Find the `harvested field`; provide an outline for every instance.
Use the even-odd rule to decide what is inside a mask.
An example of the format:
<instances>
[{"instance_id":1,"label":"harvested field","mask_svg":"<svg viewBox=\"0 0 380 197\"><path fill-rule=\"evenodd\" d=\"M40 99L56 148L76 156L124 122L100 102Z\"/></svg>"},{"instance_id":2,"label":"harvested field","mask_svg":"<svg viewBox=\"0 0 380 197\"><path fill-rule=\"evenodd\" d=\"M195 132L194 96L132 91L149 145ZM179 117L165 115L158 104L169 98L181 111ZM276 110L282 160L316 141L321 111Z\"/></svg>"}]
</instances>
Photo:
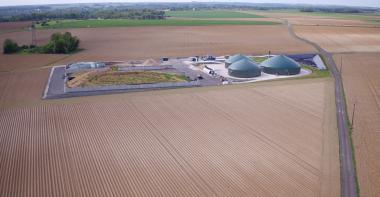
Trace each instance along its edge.
<instances>
[{"instance_id":1,"label":"harvested field","mask_svg":"<svg viewBox=\"0 0 380 197\"><path fill-rule=\"evenodd\" d=\"M344 88L346 93L347 103L350 120L352 119L352 112L354 103L356 103L355 118L353 128L353 138L359 182L361 196L380 196L380 150L379 148L380 140L380 74L379 59L380 53L349 53L351 54L337 55L333 56L338 64L343 56L343 69L342 69Z\"/></svg>"},{"instance_id":2,"label":"harvested field","mask_svg":"<svg viewBox=\"0 0 380 197\"><path fill-rule=\"evenodd\" d=\"M38 26L38 28L49 29L54 28L52 29L59 28L89 28L112 27L135 27L158 26L204 26L227 25L276 25L279 23L265 21L243 20L242 21L236 20L225 20L227 21L219 20L204 20L184 19L180 20L176 19L166 20L143 20L121 19L104 19L100 20L60 20L58 23L54 21L48 23L48 26Z\"/></svg>"},{"instance_id":3,"label":"harvested field","mask_svg":"<svg viewBox=\"0 0 380 197\"><path fill-rule=\"evenodd\" d=\"M17 71L23 71L45 67L49 66L63 59L68 57L68 55L64 55L42 54L20 55L15 54L10 55L6 55L0 54L0 73L4 72Z\"/></svg>"},{"instance_id":4,"label":"harvested field","mask_svg":"<svg viewBox=\"0 0 380 197\"><path fill-rule=\"evenodd\" d=\"M25 21L21 22L0 22L0 33L6 32L19 31L29 27L32 24L31 21Z\"/></svg>"},{"instance_id":5,"label":"harvested field","mask_svg":"<svg viewBox=\"0 0 380 197\"><path fill-rule=\"evenodd\" d=\"M321 18L296 17L292 18L286 18L291 24L298 25L317 25L336 26L366 26L371 24L367 21L357 20L339 19L323 18Z\"/></svg>"},{"instance_id":6,"label":"harvested field","mask_svg":"<svg viewBox=\"0 0 380 197\"><path fill-rule=\"evenodd\" d=\"M0 73L0 107L7 107L11 106L15 104L22 105L26 105L35 102L40 102L45 86L47 82L50 69L41 69L25 72L4 73Z\"/></svg>"},{"instance_id":7,"label":"harvested field","mask_svg":"<svg viewBox=\"0 0 380 197\"><path fill-rule=\"evenodd\" d=\"M56 31L69 31L80 38L81 42L80 47L86 50L73 55L61 62L79 61L114 60L129 60L134 59L157 58L165 56L173 57L211 54L216 55L221 55L237 53L261 54L266 53L270 50L274 53L301 53L314 51L313 48L291 37L288 32L286 27L278 25L272 26L237 26L177 27L142 27L120 28L97 28L58 30L42 30L37 32L38 44L42 44L47 42L51 34ZM4 34L0 35L0 41L8 37L15 39L21 43L29 43L30 34L27 32L18 32L10 34Z\"/></svg>"},{"instance_id":8,"label":"harvested field","mask_svg":"<svg viewBox=\"0 0 380 197\"><path fill-rule=\"evenodd\" d=\"M300 83L296 80L257 84L207 88L171 90L57 100L39 104L0 108L0 161L3 165L0 169L0 196L105 196L110 194L118 196L248 196L253 194L261 196L339 196L339 161L333 91L333 83L329 78L328 79L305 80Z\"/></svg>"},{"instance_id":9,"label":"harvested field","mask_svg":"<svg viewBox=\"0 0 380 197\"><path fill-rule=\"evenodd\" d=\"M323 48L330 52L380 52L380 28L371 28L349 27L335 27L301 26L295 26L294 29L295 33L300 36L319 44Z\"/></svg>"},{"instance_id":10,"label":"harvested field","mask_svg":"<svg viewBox=\"0 0 380 197\"><path fill-rule=\"evenodd\" d=\"M168 11L164 14L168 17L172 17L191 18L263 18L263 16L258 15L251 13L244 13L235 11L221 10L214 10L210 11Z\"/></svg>"},{"instance_id":11,"label":"harvested field","mask_svg":"<svg viewBox=\"0 0 380 197\"><path fill-rule=\"evenodd\" d=\"M320 20L322 21L330 19L331 21L335 20L336 21L335 25L341 25L353 22L358 23L370 23L370 20L374 20L374 19L378 18L378 16L374 14L375 15L365 14L357 14L341 13L337 13L315 12L312 13L308 12L300 12L272 11L270 12L266 11L262 12L260 11L256 11L252 13L255 13L264 16L272 18L281 18L290 20L294 19L315 20ZM252 11L248 11L249 14Z\"/></svg>"}]
</instances>

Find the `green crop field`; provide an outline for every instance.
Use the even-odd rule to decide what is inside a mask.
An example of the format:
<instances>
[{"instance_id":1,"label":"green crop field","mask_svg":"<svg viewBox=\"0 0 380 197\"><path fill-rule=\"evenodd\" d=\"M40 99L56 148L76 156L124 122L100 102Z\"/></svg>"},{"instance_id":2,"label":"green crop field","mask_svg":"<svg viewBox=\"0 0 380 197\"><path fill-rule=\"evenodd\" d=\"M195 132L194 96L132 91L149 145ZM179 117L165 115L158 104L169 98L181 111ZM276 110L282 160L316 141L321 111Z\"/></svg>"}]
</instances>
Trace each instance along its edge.
<instances>
[{"instance_id":1,"label":"green crop field","mask_svg":"<svg viewBox=\"0 0 380 197\"><path fill-rule=\"evenodd\" d=\"M233 11L229 11L215 10L213 11L169 11L164 14L167 16L173 17L188 18L264 18L264 16L257 15L252 13L244 13Z\"/></svg>"},{"instance_id":2,"label":"green crop field","mask_svg":"<svg viewBox=\"0 0 380 197\"><path fill-rule=\"evenodd\" d=\"M141 20L119 19L106 19L104 20L70 20L50 21L47 26L42 26L38 25L37 28L86 28L109 27L128 27L149 26L200 26L223 25L273 25L280 24L275 22L259 21L234 21L212 20Z\"/></svg>"}]
</instances>

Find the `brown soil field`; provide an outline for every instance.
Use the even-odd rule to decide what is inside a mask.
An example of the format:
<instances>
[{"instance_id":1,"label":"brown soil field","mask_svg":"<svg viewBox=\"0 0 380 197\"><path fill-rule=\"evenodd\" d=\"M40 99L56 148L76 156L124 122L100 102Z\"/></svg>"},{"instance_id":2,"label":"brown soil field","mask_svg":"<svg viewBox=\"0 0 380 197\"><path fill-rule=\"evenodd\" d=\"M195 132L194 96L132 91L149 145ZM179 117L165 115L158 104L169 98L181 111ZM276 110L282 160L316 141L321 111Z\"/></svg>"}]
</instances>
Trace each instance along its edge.
<instances>
[{"instance_id":1,"label":"brown soil field","mask_svg":"<svg viewBox=\"0 0 380 197\"><path fill-rule=\"evenodd\" d=\"M334 56L335 61L340 64L341 57L343 61L342 73L345 93L346 93L347 103L350 120L352 120L353 105L356 103L356 108L354 117L353 134L353 140L355 148L355 152L360 189L361 196L380 196L380 150L379 148L380 140L380 74L379 59L380 53L349 53L351 54L337 55Z\"/></svg>"},{"instance_id":2,"label":"brown soil field","mask_svg":"<svg viewBox=\"0 0 380 197\"><path fill-rule=\"evenodd\" d=\"M73 55L61 62L89 60L126 60L148 58L159 58L165 56L172 57L202 55L208 54L219 55L238 53L261 54L266 53L270 50L274 53L297 53L314 51L313 48L291 37L288 32L286 27L279 25L272 26L236 26L176 27L141 27L119 28L96 28L80 29L58 30L41 30L37 32L37 41L39 45L47 42L51 34L56 31L69 31L80 38L81 42L80 47L86 50ZM30 43L30 33L26 32L14 32L0 35L0 43L6 38L11 38L22 44Z\"/></svg>"},{"instance_id":3,"label":"brown soil field","mask_svg":"<svg viewBox=\"0 0 380 197\"><path fill-rule=\"evenodd\" d=\"M369 25L374 25L374 23L372 23L368 20L373 20L377 19L377 16L360 16L356 18L354 17L356 16L349 16L345 18L342 16L336 15L338 16L330 16L329 14L323 15L316 15L304 13L277 12L254 12L257 14L268 17L273 18L282 19L286 19L291 23L297 25L333 25L341 26L348 25L357 25L359 26L364 25L362 26Z\"/></svg>"},{"instance_id":4,"label":"brown soil field","mask_svg":"<svg viewBox=\"0 0 380 197\"><path fill-rule=\"evenodd\" d=\"M41 98L43 94L44 89L47 82L50 69L41 69L25 72L0 73L0 107L9 107L15 104L22 105L26 105L35 102L41 102Z\"/></svg>"},{"instance_id":5,"label":"brown soil field","mask_svg":"<svg viewBox=\"0 0 380 197\"><path fill-rule=\"evenodd\" d=\"M25 28L27 28L33 24L29 21L24 21L22 22L0 22L0 33L5 32L21 30Z\"/></svg>"},{"instance_id":6,"label":"brown soil field","mask_svg":"<svg viewBox=\"0 0 380 197\"><path fill-rule=\"evenodd\" d=\"M350 27L342 27L302 26L295 26L294 29L296 34L307 39L317 43L323 48L330 52L380 52L380 28L372 28Z\"/></svg>"},{"instance_id":7,"label":"brown soil field","mask_svg":"<svg viewBox=\"0 0 380 197\"><path fill-rule=\"evenodd\" d=\"M333 81L329 79L311 79L217 87L181 89L53 100L27 104L20 100L18 104L11 107L0 107L0 196L201 196L339 196L340 188L338 144L335 113ZM2 88L2 97L14 94ZM24 90L19 85L11 91ZM20 93L17 97L25 96Z\"/></svg>"},{"instance_id":8,"label":"brown soil field","mask_svg":"<svg viewBox=\"0 0 380 197\"><path fill-rule=\"evenodd\" d=\"M298 25L323 25L342 26L365 26L370 25L368 22L360 20L355 20L341 19L321 18L295 17L291 17L293 18L286 18L291 24Z\"/></svg>"},{"instance_id":9,"label":"brown soil field","mask_svg":"<svg viewBox=\"0 0 380 197\"><path fill-rule=\"evenodd\" d=\"M28 70L33 69L50 66L54 64L56 62L68 57L67 55L63 55L43 54L19 55L15 54L9 55L0 54L0 73L4 72L17 71L24 71Z\"/></svg>"}]
</instances>

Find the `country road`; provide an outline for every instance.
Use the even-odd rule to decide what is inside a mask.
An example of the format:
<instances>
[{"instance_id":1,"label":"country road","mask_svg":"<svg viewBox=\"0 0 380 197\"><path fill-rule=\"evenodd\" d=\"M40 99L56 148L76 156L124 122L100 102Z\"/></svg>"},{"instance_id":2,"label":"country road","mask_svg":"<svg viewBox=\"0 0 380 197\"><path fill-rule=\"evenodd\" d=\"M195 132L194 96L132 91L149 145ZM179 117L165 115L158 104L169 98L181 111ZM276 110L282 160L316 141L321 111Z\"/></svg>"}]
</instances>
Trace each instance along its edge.
<instances>
[{"instance_id":1,"label":"country road","mask_svg":"<svg viewBox=\"0 0 380 197\"><path fill-rule=\"evenodd\" d=\"M340 73L338 70L333 58L332 54L328 52L322 48L317 44L306 39L300 37L296 35L291 24L286 20L284 20L284 23L287 27L289 32L293 37L306 43L313 46L321 55L325 57L328 66L335 80L335 96L337 112L337 118L339 138L340 156L340 164L341 168L340 172L341 178L341 196L346 197L356 197L357 195L356 174L354 164L354 160L352 152L350 136L348 125L347 115L347 111L345 102L342 78Z\"/></svg>"}]
</instances>

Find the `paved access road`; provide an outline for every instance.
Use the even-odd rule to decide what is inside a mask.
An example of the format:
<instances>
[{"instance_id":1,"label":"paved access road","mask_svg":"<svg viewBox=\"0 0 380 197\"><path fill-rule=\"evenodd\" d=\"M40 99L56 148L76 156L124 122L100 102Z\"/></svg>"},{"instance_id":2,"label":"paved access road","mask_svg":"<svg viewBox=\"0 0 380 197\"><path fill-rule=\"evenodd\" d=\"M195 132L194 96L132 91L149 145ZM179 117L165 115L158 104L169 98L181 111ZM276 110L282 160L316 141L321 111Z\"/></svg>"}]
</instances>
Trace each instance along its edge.
<instances>
[{"instance_id":1,"label":"paved access road","mask_svg":"<svg viewBox=\"0 0 380 197\"><path fill-rule=\"evenodd\" d=\"M339 137L340 153L341 169L341 196L346 197L356 197L357 195L356 174L354 164L354 160L352 152L350 136L349 130L348 126L347 113L345 102L343 86L341 75L337 68L333 58L332 54L328 52L315 43L300 37L295 34L291 24L290 25L286 19L284 24L287 25L289 31L292 36L311 45L318 50L321 55L325 57L329 68L335 80L335 98L336 102L338 127Z\"/></svg>"}]
</instances>

